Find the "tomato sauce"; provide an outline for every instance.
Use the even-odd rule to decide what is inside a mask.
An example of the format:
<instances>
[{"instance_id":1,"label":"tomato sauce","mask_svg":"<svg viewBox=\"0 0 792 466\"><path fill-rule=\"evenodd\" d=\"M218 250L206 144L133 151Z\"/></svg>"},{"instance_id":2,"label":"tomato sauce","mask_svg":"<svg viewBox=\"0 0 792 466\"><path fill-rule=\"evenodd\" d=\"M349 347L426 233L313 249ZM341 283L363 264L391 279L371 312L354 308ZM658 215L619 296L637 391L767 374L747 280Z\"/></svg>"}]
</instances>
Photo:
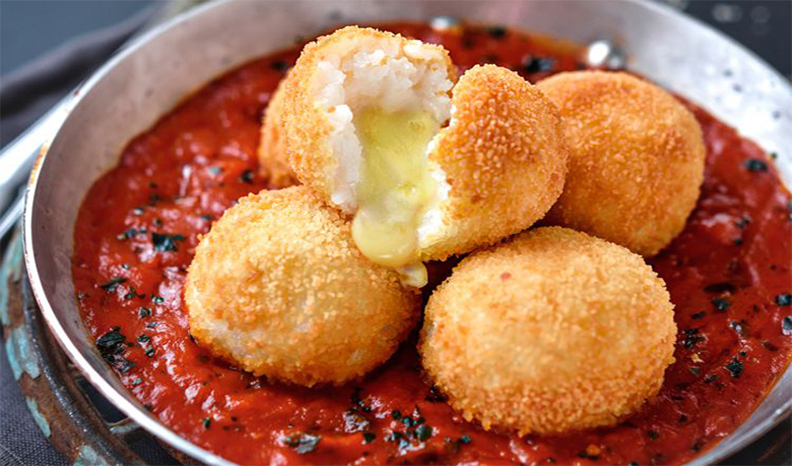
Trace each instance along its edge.
<instances>
[{"instance_id":1,"label":"tomato sauce","mask_svg":"<svg viewBox=\"0 0 792 466\"><path fill-rule=\"evenodd\" d=\"M218 78L195 93L126 147L117 166L97 181L84 199L76 225L73 269L76 293L87 327L97 339L97 346L133 395L167 425L187 439L230 460L245 464L414 463L530 463L627 464L682 463L695 457L729 434L751 413L789 363L792 346L792 243L791 203L772 163L760 147L700 109L690 104L704 131L707 148L706 176L700 200L683 233L664 251L649 261L669 286L679 331L674 364L667 369L664 384L656 399L620 425L557 437L516 436L484 430L455 413L424 379L413 336L387 363L360 381L338 388L307 389L266 382L219 361L190 339L182 292L186 271L200 236L242 195L268 188L267 167L259 168L256 156L261 116L279 80L298 55L300 46L249 63ZM437 32L424 25L398 23L385 28L446 46L461 70L485 61L513 68L533 82L555 72L580 68L578 46L496 27L466 27L460 32ZM448 263L432 266L435 282L449 272Z\"/></svg>"}]
</instances>

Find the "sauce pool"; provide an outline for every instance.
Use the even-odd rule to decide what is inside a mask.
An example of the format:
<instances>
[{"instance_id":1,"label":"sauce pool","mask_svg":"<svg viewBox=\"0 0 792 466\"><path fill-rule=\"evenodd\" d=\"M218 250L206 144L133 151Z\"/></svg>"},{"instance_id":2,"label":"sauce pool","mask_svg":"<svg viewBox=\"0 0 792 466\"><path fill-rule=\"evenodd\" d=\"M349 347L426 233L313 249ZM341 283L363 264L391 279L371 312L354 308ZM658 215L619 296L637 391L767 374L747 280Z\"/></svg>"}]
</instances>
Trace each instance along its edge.
<instances>
[{"instance_id":1,"label":"sauce pool","mask_svg":"<svg viewBox=\"0 0 792 466\"><path fill-rule=\"evenodd\" d=\"M578 464L683 463L712 447L747 418L789 364L792 348L792 203L773 166L761 148L699 108L688 104L703 128L707 149L706 173L701 197L681 236L649 262L668 285L679 330L674 364L667 369L663 386L655 400L617 426L554 437L521 437L485 430L462 419L424 379L413 336L389 361L360 381L338 388L308 389L270 383L227 365L191 340L182 295L185 274L200 236L240 197L269 187L266 167L259 167L256 155L261 118L274 89L302 48L298 46L244 65L210 82L145 132L132 140L122 153L120 164L94 183L80 209L74 235L73 276L81 311L99 350L131 393L165 424L185 438L232 461L245 464L416 463ZM379 27L445 46L461 70L487 61L514 69L533 82L556 72L578 69L579 48L570 43L493 27L468 26L456 31L438 32L423 24L393 23ZM430 264L430 281L439 282L450 271L450 264Z\"/></svg>"}]
</instances>

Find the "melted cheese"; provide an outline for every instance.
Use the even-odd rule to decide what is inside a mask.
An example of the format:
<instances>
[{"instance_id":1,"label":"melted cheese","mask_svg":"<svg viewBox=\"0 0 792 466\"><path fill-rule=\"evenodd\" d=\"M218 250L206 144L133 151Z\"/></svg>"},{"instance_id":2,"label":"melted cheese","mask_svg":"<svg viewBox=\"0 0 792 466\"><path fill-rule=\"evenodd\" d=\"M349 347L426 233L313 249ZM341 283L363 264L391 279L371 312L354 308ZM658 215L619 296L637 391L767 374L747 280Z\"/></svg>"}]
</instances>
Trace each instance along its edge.
<instances>
[{"instance_id":1,"label":"melted cheese","mask_svg":"<svg viewBox=\"0 0 792 466\"><path fill-rule=\"evenodd\" d=\"M419 257L418 228L425 213L437 203L437 181L431 177L426 151L428 144L441 127L426 111L402 111L387 113L376 107L370 107L356 113L355 126L363 151L361 176L356 187L358 209L353 222L353 238L363 254L373 262L399 270L406 284L419 287L426 284L428 274Z\"/></svg>"}]
</instances>

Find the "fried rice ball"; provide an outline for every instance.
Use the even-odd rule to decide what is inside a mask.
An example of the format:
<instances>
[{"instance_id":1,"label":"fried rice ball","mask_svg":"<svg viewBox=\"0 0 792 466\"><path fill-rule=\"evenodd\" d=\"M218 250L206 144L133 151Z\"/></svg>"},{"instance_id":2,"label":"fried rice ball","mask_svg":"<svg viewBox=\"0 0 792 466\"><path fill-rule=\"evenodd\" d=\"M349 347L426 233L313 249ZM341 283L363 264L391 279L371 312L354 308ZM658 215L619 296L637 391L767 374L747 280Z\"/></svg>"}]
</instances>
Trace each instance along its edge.
<instances>
[{"instance_id":1,"label":"fried rice ball","mask_svg":"<svg viewBox=\"0 0 792 466\"><path fill-rule=\"evenodd\" d=\"M594 71L579 71L559 74L539 82L538 86L557 106L564 120L570 148L569 171L563 193L547 217L548 223L574 228L614 242L645 256L654 255L671 242L682 230L697 201L704 171L705 151L701 128L692 113L669 93L650 83L626 73Z\"/></svg>"},{"instance_id":2,"label":"fried rice ball","mask_svg":"<svg viewBox=\"0 0 792 466\"><path fill-rule=\"evenodd\" d=\"M566 169L567 149L558 112L539 90L512 71L491 65L470 68L456 83L456 71L445 48L373 29L346 27L307 45L290 74L283 114L290 164L300 181L347 214L354 215L353 234L356 244L370 260L400 270L410 285L421 286L427 280L421 261L441 260L499 240L527 228L546 213L562 191Z\"/></svg>"},{"instance_id":3,"label":"fried rice ball","mask_svg":"<svg viewBox=\"0 0 792 466\"><path fill-rule=\"evenodd\" d=\"M497 247L477 252L465 258L431 297L427 306L419 347L426 373L449 398L449 403L469 420L477 419L486 430L494 427L524 434L553 434L614 424L635 411L659 391L666 367L672 363L676 330L670 298L663 282L639 256L620 246L576 231L559 227L547 227L530 230Z\"/></svg>"},{"instance_id":4,"label":"fried rice ball","mask_svg":"<svg viewBox=\"0 0 792 466\"><path fill-rule=\"evenodd\" d=\"M274 379L306 386L322 383L340 384L364 374L389 358L417 320L420 305L418 294L402 288L397 273L364 258L352 241L349 223L334 209L327 206L313 193L302 186L248 195L227 211L200 242L186 280L185 299L189 313L190 331L200 344L247 371Z\"/></svg>"},{"instance_id":5,"label":"fried rice ball","mask_svg":"<svg viewBox=\"0 0 792 466\"><path fill-rule=\"evenodd\" d=\"M285 138L282 115L284 102L284 88L288 75L281 80L267 105L261 131L261 135L258 153L262 176L269 178L271 186L278 188L282 188L298 184L297 178L289 166L285 144Z\"/></svg>"}]
</instances>

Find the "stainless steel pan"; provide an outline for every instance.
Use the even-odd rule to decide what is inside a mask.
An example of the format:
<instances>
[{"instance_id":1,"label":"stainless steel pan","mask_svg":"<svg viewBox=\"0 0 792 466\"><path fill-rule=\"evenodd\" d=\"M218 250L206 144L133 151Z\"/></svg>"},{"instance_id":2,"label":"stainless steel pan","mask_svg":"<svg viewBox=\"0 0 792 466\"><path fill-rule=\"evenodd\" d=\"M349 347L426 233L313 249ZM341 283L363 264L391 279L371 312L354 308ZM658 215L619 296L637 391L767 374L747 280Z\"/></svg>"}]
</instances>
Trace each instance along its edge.
<instances>
[{"instance_id":1,"label":"stainless steel pan","mask_svg":"<svg viewBox=\"0 0 792 466\"><path fill-rule=\"evenodd\" d=\"M786 185L792 186L792 90L786 81L761 60L730 39L685 16L655 4L636 1L397 1L239 1L213 3L199 8L143 36L99 70L68 104L67 116L33 173L28 187L24 220L25 261L35 297L50 327L63 349L94 386L121 410L162 441L207 464L227 464L223 459L186 441L156 420L123 388L108 365L99 357L81 320L72 283L71 264L74 221L83 197L96 178L117 163L120 151L130 138L149 127L189 92L231 67L290 44L298 36L309 36L341 23L403 19L426 20L441 14L477 21L502 24L585 42L606 38L621 44L628 54L627 67L698 103L770 151L776 152ZM731 435L693 463L700 464L716 462L750 443L789 413L792 402L792 373L789 368L755 413Z\"/></svg>"}]
</instances>

